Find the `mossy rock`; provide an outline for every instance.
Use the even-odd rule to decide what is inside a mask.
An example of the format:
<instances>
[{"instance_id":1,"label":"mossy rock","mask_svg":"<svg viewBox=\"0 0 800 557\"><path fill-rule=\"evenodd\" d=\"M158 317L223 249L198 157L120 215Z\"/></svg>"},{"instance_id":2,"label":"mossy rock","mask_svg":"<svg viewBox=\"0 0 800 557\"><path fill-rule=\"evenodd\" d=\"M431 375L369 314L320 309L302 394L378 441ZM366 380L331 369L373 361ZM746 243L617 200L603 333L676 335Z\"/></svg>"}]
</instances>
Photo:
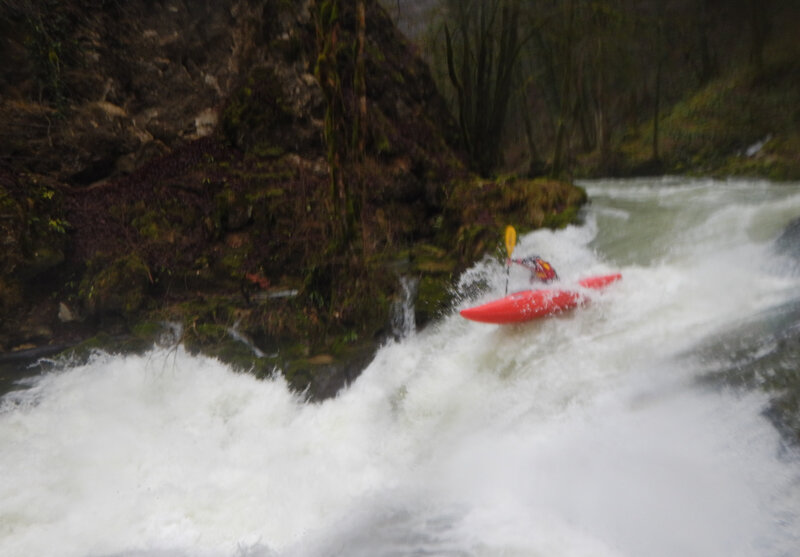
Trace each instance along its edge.
<instances>
[{"instance_id":1,"label":"mossy rock","mask_svg":"<svg viewBox=\"0 0 800 557\"><path fill-rule=\"evenodd\" d=\"M364 367L373 359L377 346L373 341L362 340L350 343L337 355L322 352L311 355L289 358L281 358L279 368L292 389L299 393L303 393L311 400L322 400L336 394L342 387L356 379Z\"/></svg>"},{"instance_id":2,"label":"mossy rock","mask_svg":"<svg viewBox=\"0 0 800 557\"><path fill-rule=\"evenodd\" d=\"M451 251L429 244L421 244L412 249L412 270L422 273L431 274L445 274L449 275L456 271L458 263L456 259L452 257Z\"/></svg>"},{"instance_id":3,"label":"mossy rock","mask_svg":"<svg viewBox=\"0 0 800 557\"><path fill-rule=\"evenodd\" d=\"M25 278L31 278L39 275L55 267L64 262L65 258L63 250L57 247L41 244L35 248L25 262L24 266L20 269L20 275Z\"/></svg>"},{"instance_id":4,"label":"mossy rock","mask_svg":"<svg viewBox=\"0 0 800 557\"><path fill-rule=\"evenodd\" d=\"M167 329L164 323L149 321L142 321L131 328L128 333L114 335L103 332L86 339L77 345L70 348L61 353L60 357L76 363L85 363L96 352L104 352L112 354L127 354L131 353L142 354L157 344L161 344ZM169 342L177 342L176 338L171 338Z\"/></svg>"},{"instance_id":5,"label":"mossy rock","mask_svg":"<svg viewBox=\"0 0 800 557\"><path fill-rule=\"evenodd\" d=\"M61 195L56 191L31 179L31 183L23 182L9 182L10 190L0 184L0 236L4 248L0 252L0 276L14 276L18 279L26 281L53 269L65 261L65 253L69 239L67 235L69 223L65 220L61 206Z\"/></svg>"},{"instance_id":6,"label":"mossy rock","mask_svg":"<svg viewBox=\"0 0 800 557\"><path fill-rule=\"evenodd\" d=\"M0 310L4 315L8 315L13 307L14 309L19 303L22 298L22 287L19 281L8 278L6 280L0 275Z\"/></svg>"},{"instance_id":7,"label":"mossy rock","mask_svg":"<svg viewBox=\"0 0 800 557\"><path fill-rule=\"evenodd\" d=\"M261 378L271 374L275 364L273 359L257 354L251 346L233 336L229 327L212 323L192 324L184 330L183 345L192 354L200 353L207 356L216 358L238 371L250 372Z\"/></svg>"},{"instance_id":8,"label":"mossy rock","mask_svg":"<svg viewBox=\"0 0 800 557\"><path fill-rule=\"evenodd\" d=\"M462 259L468 261L473 261L478 259L483 254L491 250L493 245L499 245L502 230L499 224L493 224L489 225L481 224L468 224L461 227L458 231L454 244Z\"/></svg>"},{"instance_id":9,"label":"mossy rock","mask_svg":"<svg viewBox=\"0 0 800 557\"><path fill-rule=\"evenodd\" d=\"M62 352L59 357L71 362L80 363L84 363L89 360L92 354L98 351L113 353L117 353L117 341L110 335L101 332Z\"/></svg>"},{"instance_id":10,"label":"mossy rock","mask_svg":"<svg viewBox=\"0 0 800 557\"><path fill-rule=\"evenodd\" d=\"M245 84L232 97L222 116L222 130L229 142L245 151L249 151L256 148L260 153L267 153L271 156L279 156L280 134L282 128L291 124L294 118L291 109L288 105L280 80L275 74L273 69L265 67L256 67L251 70Z\"/></svg>"},{"instance_id":11,"label":"mossy rock","mask_svg":"<svg viewBox=\"0 0 800 557\"><path fill-rule=\"evenodd\" d=\"M544 228L557 229L562 229L571 224L579 223L581 219L581 206L571 205L560 211L552 211L544 216L543 225Z\"/></svg>"},{"instance_id":12,"label":"mossy rock","mask_svg":"<svg viewBox=\"0 0 800 557\"><path fill-rule=\"evenodd\" d=\"M132 225L136 230L141 238L149 242L157 242L166 236L165 230L169 227L167 218L163 211L158 210L147 210L142 203L134 206L134 210L138 209L141 213L132 219Z\"/></svg>"},{"instance_id":13,"label":"mossy rock","mask_svg":"<svg viewBox=\"0 0 800 557\"><path fill-rule=\"evenodd\" d=\"M512 176L490 180L474 179L457 182L453 187L446 210L446 220L451 223L458 223L457 230L452 240L464 264L478 259L482 254L494 249L501 241L505 227L510 224L516 227L520 233L544 227L561 228L577 219L580 209L588 200L585 190L568 182L546 178L528 179Z\"/></svg>"},{"instance_id":14,"label":"mossy rock","mask_svg":"<svg viewBox=\"0 0 800 557\"><path fill-rule=\"evenodd\" d=\"M244 194L237 192L231 188L226 187L215 196L215 219L221 229L231 231L240 229L250 222L253 216L253 205Z\"/></svg>"},{"instance_id":15,"label":"mossy rock","mask_svg":"<svg viewBox=\"0 0 800 557\"><path fill-rule=\"evenodd\" d=\"M89 314L100 315L107 313L119 313L125 315L130 315L142 310L148 298L148 291L152 283L150 270L143 260L136 254L130 254L118 258L107 264L102 257L94 260L89 266L80 287L80 295Z\"/></svg>"},{"instance_id":16,"label":"mossy rock","mask_svg":"<svg viewBox=\"0 0 800 557\"><path fill-rule=\"evenodd\" d=\"M7 274L13 271L23 259L21 242L23 235L24 213L20 204L0 185L0 235L3 239L3 248L0 252L0 273Z\"/></svg>"},{"instance_id":17,"label":"mossy rock","mask_svg":"<svg viewBox=\"0 0 800 557\"><path fill-rule=\"evenodd\" d=\"M231 326L236 320L237 305L230 296L210 296L208 297L196 298L182 303L175 307L166 309L164 317L168 319L182 321L187 330L196 324L213 324ZM212 331L208 330L202 335L204 339Z\"/></svg>"},{"instance_id":18,"label":"mossy rock","mask_svg":"<svg viewBox=\"0 0 800 557\"><path fill-rule=\"evenodd\" d=\"M425 274L419 279L416 302L414 306L416 325L422 326L436 319L440 318L443 314L451 306L453 295L453 282L450 275L441 275Z\"/></svg>"},{"instance_id":19,"label":"mossy rock","mask_svg":"<svg viewBox=\"0 0 800 557\"><path fill-rule=\"evenodd\" d=\"M279 366L282 374L292 389L297 392L305 392L314 379L316 373L320 371L319 366L309 362L309 359L293 359L291 360L281 360Z\"/></svg>"}]
</instances>

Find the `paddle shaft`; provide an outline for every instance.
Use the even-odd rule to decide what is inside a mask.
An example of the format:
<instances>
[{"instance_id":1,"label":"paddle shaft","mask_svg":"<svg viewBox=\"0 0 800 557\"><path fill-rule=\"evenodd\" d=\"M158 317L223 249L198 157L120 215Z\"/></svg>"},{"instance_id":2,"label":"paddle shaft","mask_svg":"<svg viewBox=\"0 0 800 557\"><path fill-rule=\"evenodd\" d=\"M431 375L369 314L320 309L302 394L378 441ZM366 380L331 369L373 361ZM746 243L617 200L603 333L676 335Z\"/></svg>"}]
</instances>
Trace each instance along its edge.
<instances>
[{"instance_id":1,"label":"paddle shaft","mask_svg":"<svg viewBox=\"0 0 800 557\"><path fill-rule=\"evenodd\" d=\"M506 226L505 237L505 243L507 251L507 277L505 289L506 296L508 292L508 286L510 274L511 259L516 242L516 232L513 226Z\"/></svg>"}]
</instances>

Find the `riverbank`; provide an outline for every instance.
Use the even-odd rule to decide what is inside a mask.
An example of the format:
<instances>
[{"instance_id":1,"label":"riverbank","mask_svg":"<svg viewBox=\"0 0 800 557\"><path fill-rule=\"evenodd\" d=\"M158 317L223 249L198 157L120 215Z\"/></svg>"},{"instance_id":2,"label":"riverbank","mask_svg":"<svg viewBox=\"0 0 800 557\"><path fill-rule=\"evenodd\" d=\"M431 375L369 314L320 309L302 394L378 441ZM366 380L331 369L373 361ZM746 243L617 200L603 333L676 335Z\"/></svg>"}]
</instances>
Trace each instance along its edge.
<instances>
[{"instance_id":1,"label":"riverbank","mask_svg":"<svg viewBox=\"0 0 800 557\"><path fill-rule=\"evenodd\" d=\"M49 346L76 345L74 355L85 357L94 347L121 353L146 350L176 323L180 331L174 341L264 378L280 368L293 388L315 397L329 396L358 374L380 344L392 336L393 309L401 301L406 278L415 284L415 324L422 327L449 307L453 282L464 268L500 247L503 227L511 222L521 230L564 226L575 218L586 194L567 181L499 177L483 180L468 172L456 140L455 127L425 65L376 2L367 2L364 56L355 60L341 44L356 45L361 33L351 4L330 14L328 2L279 3L259 12L246 1L228 0L203 11L164 7L154 10L139 1L93 9L80 2L64 2L52 10L36 2L2 15L0 48L13 61L17 72L0 80L0 119L9 122L0 150L0 270L0 353L47 350Z\"/></svg>"},{"instance_id":2,"label":"riverbank","mask_svg":"<svg viewBox=\"0 0 800 557\"><path fill-rule=\"evenodd\" d=\"M800 63L800 48L795 35L791 33L781 40L771 44L764 54L762 67L745 66L732 69L716 77L683 99L660 112L656 138L653 117L634 128L626 130L622 137L617 138L618 148L611 167L603 171L607 175L628 176L665 174L698 176L763 178L775 181L800 180ZM579 157L576 174L584 177L598 177L599 166L595 154Z\"/></svg>"}]
</instances>

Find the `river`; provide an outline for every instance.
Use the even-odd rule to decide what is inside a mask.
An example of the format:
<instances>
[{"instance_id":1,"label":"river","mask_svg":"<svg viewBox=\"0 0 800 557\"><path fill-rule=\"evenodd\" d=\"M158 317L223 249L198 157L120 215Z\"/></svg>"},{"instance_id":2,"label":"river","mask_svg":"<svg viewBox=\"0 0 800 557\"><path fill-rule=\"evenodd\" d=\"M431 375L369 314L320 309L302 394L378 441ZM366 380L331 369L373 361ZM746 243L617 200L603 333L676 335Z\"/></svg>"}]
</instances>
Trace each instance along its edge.
<instances>
[{"instance_id":1,"label":"river","mask_svg":"<svg viewBox=\"0 0 800 557\"><path fill-rule=\"evenodd\" d=\"M590 303L566 314L511 328L467 322L454 311L436 324L385 345L362 375L335 398L315 405L290 392L281 377L263 381L232 371L215 360L188 355L179 347L155 348L143 356L115 357L99 354L88 365L63 365L23 383L0 402L0 554L7 556L188 556L464 556L787 557L800 554L800 454L771 410L778 391L746 387L772 372L757 354L772 353L797 339L774 340L797 325L800 278L797 259L775 247L788 224L800 215L800 184L661 178L583 183L591 199L582 225L521 236L515 255L538 253L553 263L565 283L593 274L622 271L623 280L591 295ZM461 277L462 307L501 296L507 284L503 263L487 258ZM745 370L741 358L763 362L747 383L708 378ZM510 291L527 287L523 269L510 273ZM800 357L781 352L783 369L798 371Z\"/></svg>"}]
</instances>

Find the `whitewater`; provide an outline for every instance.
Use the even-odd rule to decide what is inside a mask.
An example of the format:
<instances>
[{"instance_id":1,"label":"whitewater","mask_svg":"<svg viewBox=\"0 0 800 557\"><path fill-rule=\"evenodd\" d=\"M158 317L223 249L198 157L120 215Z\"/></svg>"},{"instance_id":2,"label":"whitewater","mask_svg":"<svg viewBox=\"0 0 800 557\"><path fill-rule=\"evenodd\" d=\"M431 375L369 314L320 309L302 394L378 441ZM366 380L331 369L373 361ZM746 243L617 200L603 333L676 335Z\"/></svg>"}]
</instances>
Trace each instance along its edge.
<instances>
[{"instance_id":1,"label":"whitewater","mask_svg":"<svg viewBox=\"0 0 800 557\"><path fill-rule=\"evenodd\" d=\"M729 353L704 349L710 341L772 309L799 301L798 261L775 250L776 240L800 213L800 184L669 178L584 182L590 201L581 224L557 231L539 230L521 237L514 255L539 254L553 264L565 284L593 274L621 271L623 280L589 296L589 304L562 315L517 326L486 325L462 320L457 310L504 294L529 287L522 268L507 274L502 260L488 256L460 277L456 306L432 326L386 343L363 373L334 398L316 404L289 390L280 374L262 382L212 359L190 355L179 346L155 347L144 355L116 356L98 353L87 363L53 362L51 370L26 379L0 400L0 556L256 556L260 557L391 556L789 557L800 554L800 453L766 416L771 394L703 380L711 361L725 362Z\"/></svg>"}]
</instances>

